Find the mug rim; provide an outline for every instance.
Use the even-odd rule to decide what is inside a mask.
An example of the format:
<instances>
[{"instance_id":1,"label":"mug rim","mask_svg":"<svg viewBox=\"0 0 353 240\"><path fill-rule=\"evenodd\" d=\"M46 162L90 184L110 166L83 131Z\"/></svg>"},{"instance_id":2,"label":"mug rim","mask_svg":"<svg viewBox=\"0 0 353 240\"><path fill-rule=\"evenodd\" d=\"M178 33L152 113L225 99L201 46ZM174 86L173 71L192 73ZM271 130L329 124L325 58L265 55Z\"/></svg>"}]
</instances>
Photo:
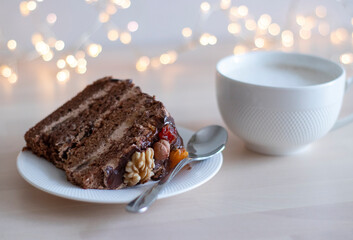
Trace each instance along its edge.
<instances>
[{"instance_id":1,"label":"mug rim","mask_svg":"<svg viewBox=\"0 0 353 240\"><path fill-rule=\"evenodd\" d=\"M346 72L343 66L340 64L325 58L314 55L295 52L272 51L255 51L247 52L242 54L234 55L230 55L225 57L221 59L217 62L216 67L217 74L219 74L223 77L231 80L237 83L256 87L270 89L296 90L301 90L317 88L333 85L338 80L343 76L344 78ZM227 76L220 70L220 66L225 62L231 59L235 59L250 55L255 55L253 54L258 54L262 55L265 54L274 55L278 54L283 55L299 56L301 57L310 58L325 62L334 66L340 69L340 73L337 77L325 82L316 84L301 86L276 86L262 85L238 80L238 79Z\"/></svg>"}]
</instances>

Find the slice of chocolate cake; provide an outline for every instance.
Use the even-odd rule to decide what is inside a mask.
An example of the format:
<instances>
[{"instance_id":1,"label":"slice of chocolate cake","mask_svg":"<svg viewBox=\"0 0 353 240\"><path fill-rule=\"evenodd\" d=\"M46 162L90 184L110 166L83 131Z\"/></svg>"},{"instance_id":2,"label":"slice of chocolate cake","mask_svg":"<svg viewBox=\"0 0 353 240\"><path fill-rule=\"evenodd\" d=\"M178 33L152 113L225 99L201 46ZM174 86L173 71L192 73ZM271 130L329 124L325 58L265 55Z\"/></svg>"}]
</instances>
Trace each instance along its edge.
<instances>
[{"instance_id":1,"label":"slice of chocolate cake","mask_svg":"<svg viewBox=\"0 0 353 240\"><path fill-rule=\"evenodd\" d=\"M64 170L69 181L83 188L106 189L118 189L147 182L151 179L157 180L167 173L179 161L187 156L182 140L176 129L174 121L161 102L155 100L155 98L144 93L129 80L117 80L107 77L95 82L87 87L80 93L37 124L24 135L28 147L33 153L50 161L57 167Z\"/></svg>"}]
</instances>

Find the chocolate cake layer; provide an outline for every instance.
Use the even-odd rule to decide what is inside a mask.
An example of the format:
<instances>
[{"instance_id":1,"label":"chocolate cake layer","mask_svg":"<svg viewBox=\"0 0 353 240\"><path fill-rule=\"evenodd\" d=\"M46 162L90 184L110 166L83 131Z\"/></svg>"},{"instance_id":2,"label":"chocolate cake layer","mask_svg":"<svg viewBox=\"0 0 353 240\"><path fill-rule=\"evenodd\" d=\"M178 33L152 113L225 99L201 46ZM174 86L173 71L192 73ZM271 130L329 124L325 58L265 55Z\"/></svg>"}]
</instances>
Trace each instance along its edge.
<instances>
[{"instance_id":1,"label":"chocolate cake layer","mask_svg":"<svg viewBox=\"0 0 353 240\"><path fill-rule=\"evenodd\" d=\"M73 151L70 157L74 163L70 165L65 169L70 180L85 188L106 188L113 189L126 187L123 183L123 176L125 167L127 162L135 151L140 151L152 146L158 139L158 133L164 125L171 122L168 113L160 102L155 101L152 97L142 94L135 97L140 99L136 105L125 106L122 111L116 111L103 121L103 131L97 131L79 147ZM97 151L92 155L85 155L87 146L94 144L96 139L106 138L106 141L101 145L95 148L99 150L104 146L104 151ZM115 127L115 120L120 116L126 116L125 120L117 127ZM176 148L183 146L179 143L171 145Z\"/></svg>"},{"instance_id":2,"label":"chocolate cake layer","mask_svg":"<svg viewBox=\"0 0 353 240\"><path fill-rule=\"evenodd\" d=\"M25 134L26 146L36 154L52 162L59 168L64 169L69 181L84 188L115 189L126 187L124 183L124 175L126 165L136 151L141 152L154 145L159 139L158 134L167 123L175 129L174 121L161 102L157 101L152 97L144 93L129 80L115 80L108 77L99 80L88 86L75 97L40 122ZM153 179L158 179L169 171L169 164L168 159L155 161L154 175ZM176 139L169 148L174 149L183 148L182 140L176 130Z\"/></svg>"},{"instance_id":3,"label":"chocolate cake layer","mask_svg":"<svg viewBox=\"0 0 353 240\"><path fill-rule=\"evenodd\" d=\"M91 104L101 98L103 98L109 94L109 92L114 85L110 80L110 78L104 78L86 87L84 91L80 92L77 96L73 98L47 117L38 123L25 134L25 138L27 145L36 155L41 156L51 161L59 168L63 168L63 162L66 158L65 154L65 150L70 147L83 138L89 136L92 130L94 120L99 115L99 111L95 114L88 110Z\"/></svg>"}]
</instances>

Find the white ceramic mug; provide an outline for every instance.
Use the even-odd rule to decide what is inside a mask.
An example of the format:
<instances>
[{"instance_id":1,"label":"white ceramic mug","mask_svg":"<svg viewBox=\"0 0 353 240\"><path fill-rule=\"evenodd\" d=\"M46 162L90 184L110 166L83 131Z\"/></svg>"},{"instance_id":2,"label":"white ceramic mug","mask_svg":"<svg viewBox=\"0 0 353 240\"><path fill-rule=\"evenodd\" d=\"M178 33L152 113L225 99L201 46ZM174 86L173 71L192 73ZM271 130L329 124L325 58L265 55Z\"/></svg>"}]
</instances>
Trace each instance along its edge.
<instances>
[{"instance_id":1,"label":"white ceramic mug","mask_svg":"<svg viewBox=\"0 0 353 240\"><path fill-rule=\"evenodd\" d=\"M337 121L345 92L352 83L352 78L346 80L346 74L344 68L334 62L314 56L294 53L256 51L244 54L226 57L218 62L217 67L216 87L218 104L223 119L230 130L244 141L247 148L260 153L274 155L284 155L298 152L306 148L309 144L323 136L331 130L343 126L353 120L353 114Z\"/></svg>"}]
</instances>

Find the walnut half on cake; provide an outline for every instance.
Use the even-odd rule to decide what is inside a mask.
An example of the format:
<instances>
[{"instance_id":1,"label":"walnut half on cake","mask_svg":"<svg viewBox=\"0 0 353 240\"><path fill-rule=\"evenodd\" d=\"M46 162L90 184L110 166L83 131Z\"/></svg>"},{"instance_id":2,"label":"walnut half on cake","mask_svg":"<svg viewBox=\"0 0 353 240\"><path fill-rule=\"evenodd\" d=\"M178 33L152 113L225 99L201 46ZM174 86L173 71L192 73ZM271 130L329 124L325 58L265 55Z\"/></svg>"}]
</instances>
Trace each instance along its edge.
<instances>
[{"instance_id":1,"label":"walnut half on cake","mask_svg":"<svg viewBox=\"0 0 353 240\"><path fill-rule=\"evenodd\" d=\"M182 140L175 126L174 120L163 105L153 97L143 92L129 80L118 80L107 77L96 81L51 114L37 124L24 135L28 149L38 156L42 157L53 163L57 167L64 170L69 181L83 188L102 189L119 189L144 183L151 179L157 180L169 172L176 163L187 156Z\"/></svg>"}]
</instances>

